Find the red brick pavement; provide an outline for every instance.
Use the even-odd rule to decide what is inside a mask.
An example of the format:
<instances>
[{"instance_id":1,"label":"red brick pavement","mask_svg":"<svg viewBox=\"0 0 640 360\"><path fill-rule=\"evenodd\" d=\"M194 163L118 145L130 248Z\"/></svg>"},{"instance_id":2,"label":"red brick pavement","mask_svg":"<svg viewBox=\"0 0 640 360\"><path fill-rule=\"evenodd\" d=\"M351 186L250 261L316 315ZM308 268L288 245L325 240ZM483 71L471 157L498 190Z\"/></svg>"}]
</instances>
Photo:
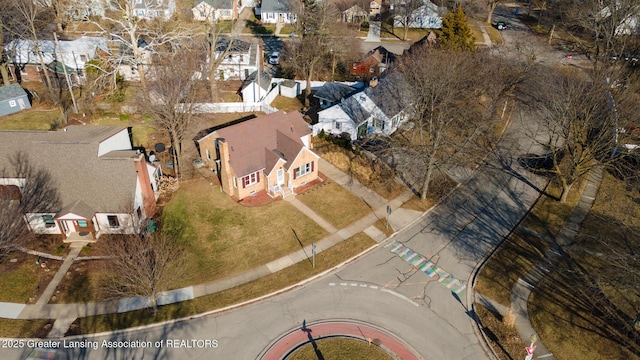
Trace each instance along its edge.
<instances>
[{"instance_id":1,"label":"red brick pavement","mask_svg":"<svg viewBox=\"0 0 640 360\"><path fill-rule=\"evenodd\" d=\"M360 339L374 343L383 347L395 354L399 358L405 360L418 360L419 358L400 341L394 337L385 332L361 323L341 322L324 322L307 325L305 330L301 328L293 331L287 334L270 346L270 348L258 359L265 360L280 360L292 350L300 345L309 342L309 334L316 340L331 336L336 336L343 335Z\"/></svg>"}]
</instances>

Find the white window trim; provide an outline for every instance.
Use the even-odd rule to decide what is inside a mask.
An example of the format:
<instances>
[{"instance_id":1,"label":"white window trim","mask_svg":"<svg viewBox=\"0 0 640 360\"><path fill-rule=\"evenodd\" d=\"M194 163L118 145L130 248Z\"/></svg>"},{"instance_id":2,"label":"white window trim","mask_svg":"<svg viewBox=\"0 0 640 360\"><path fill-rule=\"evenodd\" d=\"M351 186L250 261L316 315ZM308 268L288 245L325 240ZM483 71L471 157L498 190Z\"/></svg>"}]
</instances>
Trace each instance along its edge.
<instances>
[{"instance_id":1,"label":"white window trim","mask_svg":"<svg viewBox=\"0 0 640 360\"><path fill-rule=\"evenodd\" d=\"M234 188L237 188L237 178L235 177L233 177L233 184Z\"/></svg>"},{"instance_id":2,"label":"white window trim","mask_svg":"<svg viewBox=\"0 0 640 360\"><path fill-rule=\"evenodd\" d=\"M9 100L9 106L12 107L16 107L17 105L17 104L15 100Z\"/></svg>"},{"instance_id":3,"label":"white window trim","mask_svg":"<svg viewBox=\"0 0 640 360\"><path fill-rule=\"evenodd\" d=\"M248 187L254 185L258 183L258 172L254 172L243 177L243 183L245 187ZM246 182L245 183L244 178L248 178L248 181ZM252 178L253 176L253 181L251 180Z\"/></svg>"},{"instance_id":4,"label":"white window trim","mask_svg":"<svg viewBox=\"0 0 640 360\"><path fill-rule=\"evenodd\" d=\"M304 164L296 169L297 172L296 177L296 178L304 176L312 172L311 169L311 162Z\"/></svg>"}]
</instances>

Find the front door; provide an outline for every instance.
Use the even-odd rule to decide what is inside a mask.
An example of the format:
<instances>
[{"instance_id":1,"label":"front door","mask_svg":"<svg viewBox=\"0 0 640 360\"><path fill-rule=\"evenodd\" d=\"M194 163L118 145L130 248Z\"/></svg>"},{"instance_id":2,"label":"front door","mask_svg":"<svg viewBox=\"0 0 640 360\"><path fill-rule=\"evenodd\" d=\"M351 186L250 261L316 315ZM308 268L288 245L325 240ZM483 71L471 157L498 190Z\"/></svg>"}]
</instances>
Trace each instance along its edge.
<instances>
[{"instance_id":1,"label":"front door","mask_svg":"<svg viewBox=\"0 0 640 360\"><path fill-rule=\"evenodd\" d=\"M68 235L72 232L76 230L75 229L74 221L70 220L62 220L61 222L62 228L65 234Z\"/></svg>"},{"instance_id":2,"label":"front door","mask_svg":"<svg viewBox=\"0 0 640 360\"><path fill-rule=\"evenodd\" d=\"M283 168L279 168L277 172L277 184L279 185L283 185L284 183L284 170Z\"/></svg>"}]
</instances>

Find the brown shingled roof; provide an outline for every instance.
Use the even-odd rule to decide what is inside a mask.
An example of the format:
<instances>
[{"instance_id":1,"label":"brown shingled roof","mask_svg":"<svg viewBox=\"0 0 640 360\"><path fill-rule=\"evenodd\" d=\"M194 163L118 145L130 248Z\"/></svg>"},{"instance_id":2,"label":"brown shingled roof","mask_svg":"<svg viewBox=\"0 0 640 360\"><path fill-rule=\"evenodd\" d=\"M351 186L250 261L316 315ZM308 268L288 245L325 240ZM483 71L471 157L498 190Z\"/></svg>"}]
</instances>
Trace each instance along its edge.
<instances>
[{"instance_id":1,"label":"brown shingled roof","mask_svg":"<svg viewBox=\"0 0 640 360\"><path fill-rule=\"evenodd\" d=\"M230 163L236 174L239 177L264 169L268 174L271 169L267 169L267 164L276 165L271 156L267 157L265 150L270 151L276 150L283 154L286 160L292 161L303 146L300 138L312 132L300 113L296 111L289 113L279 111L274 113L262 116L237 124L217 130L216 133L229 144Z\"/></svg>"}]
</instances>

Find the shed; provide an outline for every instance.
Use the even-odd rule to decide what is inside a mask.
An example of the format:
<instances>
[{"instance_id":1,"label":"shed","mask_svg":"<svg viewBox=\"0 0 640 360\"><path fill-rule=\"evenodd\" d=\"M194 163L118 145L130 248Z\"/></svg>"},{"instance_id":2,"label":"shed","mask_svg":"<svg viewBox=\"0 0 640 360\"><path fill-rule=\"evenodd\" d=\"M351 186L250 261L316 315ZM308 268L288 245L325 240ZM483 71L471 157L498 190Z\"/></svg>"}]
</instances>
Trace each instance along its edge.
<instances>
[{"instance_id":1,"label":"shed","mask_svg":"<svg viewBox=\"0 0 640 360\"><path fill-rule=\"evenodd\" d=\"M289 79L285 80L280 83L280 95L290 98L296 98L299 94L300 96L300 84L293 80Z\"/></svg>"},{"instance_id":2,"label":"shed","mask_svg":"<svg viewBox=\"0 0 640 360\"><path fill-rule=\"evenodd\" d=\"M16 83L0 87L0 116L15 113L25 109L31 108L28 96L25 90L21 86L20 84Z\"/></svg>"}]
</instances>

